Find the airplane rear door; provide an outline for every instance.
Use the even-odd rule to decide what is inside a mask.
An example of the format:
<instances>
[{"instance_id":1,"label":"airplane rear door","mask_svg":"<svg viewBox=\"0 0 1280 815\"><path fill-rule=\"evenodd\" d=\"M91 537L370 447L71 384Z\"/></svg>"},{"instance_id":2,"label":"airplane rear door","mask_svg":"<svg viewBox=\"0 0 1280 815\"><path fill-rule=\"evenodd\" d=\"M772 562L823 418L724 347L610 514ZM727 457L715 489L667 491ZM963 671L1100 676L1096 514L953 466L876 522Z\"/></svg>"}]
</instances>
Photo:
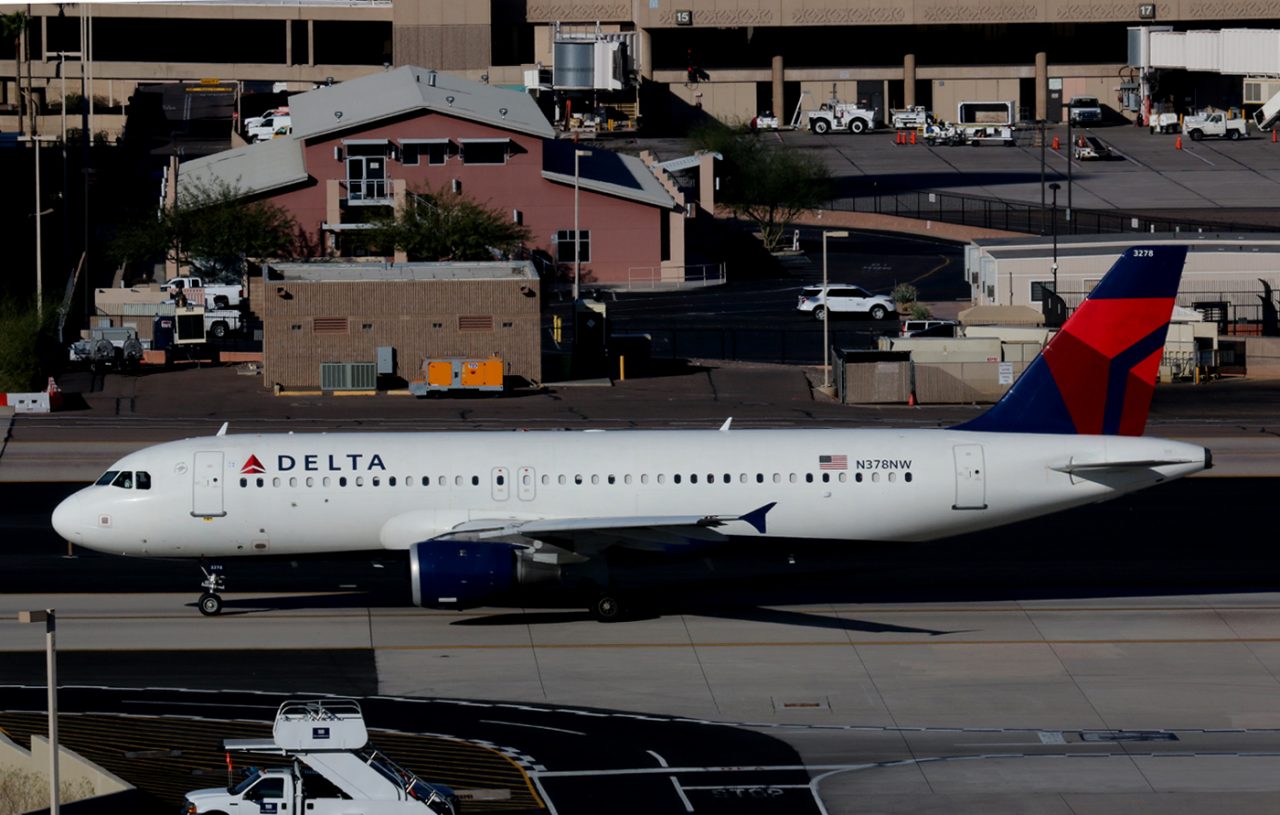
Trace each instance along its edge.
<instances>
[{"instance_id":1,"label":"airplane rear door","mask_svg":"<svg viewBox=\"0 0 1280 815\"><path fill-rule=\"evenodd\" d=\"M954 509L987 509L985 495L985 473L983 449L979 444L954 445L956 489Z\"/></svg>"},{"instance_id":2,"label":"airplane rear door","mask_svg":"<svg viewBox=\"0 0 1280 815\"><path fill-rule=\"evenodd\" d=\"M193 502L191 514L198 517L206 517L225 516L223 496L223 470L224 456L222 452L196 452L193 475Z\"/></svg>"}]
</instances>

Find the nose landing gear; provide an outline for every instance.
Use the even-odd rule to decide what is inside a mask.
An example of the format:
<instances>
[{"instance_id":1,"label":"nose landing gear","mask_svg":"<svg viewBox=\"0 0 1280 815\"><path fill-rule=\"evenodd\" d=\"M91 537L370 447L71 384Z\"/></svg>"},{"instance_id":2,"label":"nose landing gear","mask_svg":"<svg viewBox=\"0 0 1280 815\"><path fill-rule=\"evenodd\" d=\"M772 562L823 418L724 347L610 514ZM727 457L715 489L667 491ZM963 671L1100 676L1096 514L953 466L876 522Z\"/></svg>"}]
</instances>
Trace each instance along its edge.
<instances>
[{"instance_id":1,"label":"nose landing gear","mask_svg":"<svg viewBox=\"0 0 1280 815\"><path fill-rule=\"evenodd\" d=\"M207 566L202 563L200 567L205 578L200 585L207 590L198 598L197 605L200 613L205 616L214 616L219 614L223 607L223 600L218 592L225 591L225 576L220 574L222 567L216 564Z\"/></svg>"}]
</instances>

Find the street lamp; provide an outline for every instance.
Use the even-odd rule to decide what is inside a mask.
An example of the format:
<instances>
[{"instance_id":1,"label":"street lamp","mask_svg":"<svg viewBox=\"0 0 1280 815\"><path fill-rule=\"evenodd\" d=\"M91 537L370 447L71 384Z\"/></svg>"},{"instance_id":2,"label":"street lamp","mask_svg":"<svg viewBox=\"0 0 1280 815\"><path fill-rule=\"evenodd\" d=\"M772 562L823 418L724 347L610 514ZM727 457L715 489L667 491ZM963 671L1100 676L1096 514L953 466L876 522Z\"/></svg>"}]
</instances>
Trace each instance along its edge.
<instances>
[{"instance_id":1,"label":"street lamp","mask_svg":"<svg viewBox=\"0 0 1280 815\"><path fill-rule=\"evenodd\" d=\"M579 221L580 205L579 201L580 177L580 158L592 154L587 150L574 149L574 275L572 295L575 302L579 299L580 271L580 230Z\"/></svg>"},{"instance_id":2,"label":"street lamp","mask_svg":"<svg viewBox=\"0 0 1280 815\"><path fill-rule=\"evenodd\" d=\"M35 224L35 253L37 314L42 320L43 308L42 217L53 210L41 210L41 178L40 147L41 141L53 141L55 137L44 137L33 135L19 137L18 141L30 141L34 144L35 172L35 208L34 212Z\"/></svg>"},{"instance_id":3,"label":"street lamp","mask_svg":"<svg viewBox=\"0 0 1280 815\"><path fill-rule=\"evenodd\" d=\"M1048 186L1052 193L1052 264L1051 268L1053 280L1053 294L1057 296L1058 282L1057 239L1058 232L1057 205L1057 195L1058 191L1061 187L1060 183L1054 182Z\"/></svg>"},{"instance_id":4,"label":"street lamp","mask_svg":"<svg viewBox=\"0 0 1280 815\"><path fill-rule=\"evenodd\" d=\"M848 230L824 230L822 234L823 280L823 343L824 377L823 390L830 389L831 385L831 379L829 329L830 318L828 286L828 265L827 242L828 237L837 238L849 237Z\"/></svg>"},{"instance_id":5,"label":"street lamp","mask_svg":"<svg viewBox=\"0 0 1280 815\"><path fill-rule=\"evenodd\" d=\"M48 745L50 756L49 780L50 784L50 815L59 815L59 796L57 710L56 648L55 640L56 620L54 609L19 611L17 620L21 623L46 623L47 686L48 690Z\"/></svg>"}]
</instances>

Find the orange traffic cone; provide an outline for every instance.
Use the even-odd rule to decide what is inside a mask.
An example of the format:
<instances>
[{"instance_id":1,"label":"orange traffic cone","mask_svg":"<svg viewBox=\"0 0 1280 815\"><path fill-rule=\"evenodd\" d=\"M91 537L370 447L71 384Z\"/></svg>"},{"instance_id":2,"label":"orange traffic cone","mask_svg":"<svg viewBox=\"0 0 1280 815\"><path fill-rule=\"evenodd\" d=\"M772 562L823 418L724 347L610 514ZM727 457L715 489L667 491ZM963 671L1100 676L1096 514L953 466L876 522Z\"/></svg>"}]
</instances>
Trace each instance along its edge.
<instances>
[{"instance_id":1,"label":"orange traffic cone","mask_svg":"<svg viewBox=\"0 0 1280 815\"><path fill-rule=\"evenodd\" d=\"M1054 135L1052 142L1052 149L1056 151L1060 149L1060 141L1058 136Z\"/></svg>"},{"instance_id":2,"label":"orange traffic cone","mask_svg":"<svg viewBox=\"0 0 1280 815\"><path fill-rule=\"evenodd\" d=\"M1175 141L1175 150L1183 150L1183 142L1182 137L1179 133Z\"/></svg>"},{"instance_id":3,"label":"orange traffic cone","mask_svg":"<svg viewBox=\"0 0 1280 815\"><path fill-rule=\"evenodd\" d=\"M914 129L908 132L910 136L909 141L911 145L916 145L916 132Z\"/></svg>"},{"instance_id":4,"label":"orange traffic cone","mask_svg":"<svg viewBox=\"0 0 1280 815\"><path fill-rule=\"evenodd\" d=\"M1271 139L1272 143L1278 143L1278 131L1273 129L1271 135Z\"/></svg>"},{"instance_id":5,"label":"orange traffic cone","mask_svg":"<svg viewBox=\"0 0 1280 815\"><path fill-rule=\"evenodd\" d=\"M907 405L912 407L917 406L916 394L912 390L909 394Z\"/></svg>"}]
</instances>

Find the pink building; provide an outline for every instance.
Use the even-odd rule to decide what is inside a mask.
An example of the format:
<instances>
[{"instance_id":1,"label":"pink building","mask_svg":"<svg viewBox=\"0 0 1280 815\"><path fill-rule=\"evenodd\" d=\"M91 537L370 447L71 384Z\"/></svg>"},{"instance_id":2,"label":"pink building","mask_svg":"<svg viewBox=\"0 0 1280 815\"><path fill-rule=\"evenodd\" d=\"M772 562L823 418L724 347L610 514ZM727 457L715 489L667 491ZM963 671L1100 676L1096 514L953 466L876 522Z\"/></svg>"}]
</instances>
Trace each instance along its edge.
<instances>
[{"instance_id":1,"label":"pink building","mask_svg":"<svg viewBox=\"0 0 1280 815\"><path fill-rule=\"evenodd\" d=\"M555 133L532 98L525 94L415 67L402 67L297 95L290 100L293 134L180 164L177 191L190 184L229 183L247 195L273 201L290 211L303 229L316 257L362 257L368 254L359 235L373 212L389 212L414 191L454 189L526 226L531 234L528 249L547 253L561 282L573 279L575 180L579 189L578 218L583 283L678 281L685 277L685 201L669 177L653 161L555 139ZM554 272L544 264L542 275Z\"/></svg>"}]
</instances>

